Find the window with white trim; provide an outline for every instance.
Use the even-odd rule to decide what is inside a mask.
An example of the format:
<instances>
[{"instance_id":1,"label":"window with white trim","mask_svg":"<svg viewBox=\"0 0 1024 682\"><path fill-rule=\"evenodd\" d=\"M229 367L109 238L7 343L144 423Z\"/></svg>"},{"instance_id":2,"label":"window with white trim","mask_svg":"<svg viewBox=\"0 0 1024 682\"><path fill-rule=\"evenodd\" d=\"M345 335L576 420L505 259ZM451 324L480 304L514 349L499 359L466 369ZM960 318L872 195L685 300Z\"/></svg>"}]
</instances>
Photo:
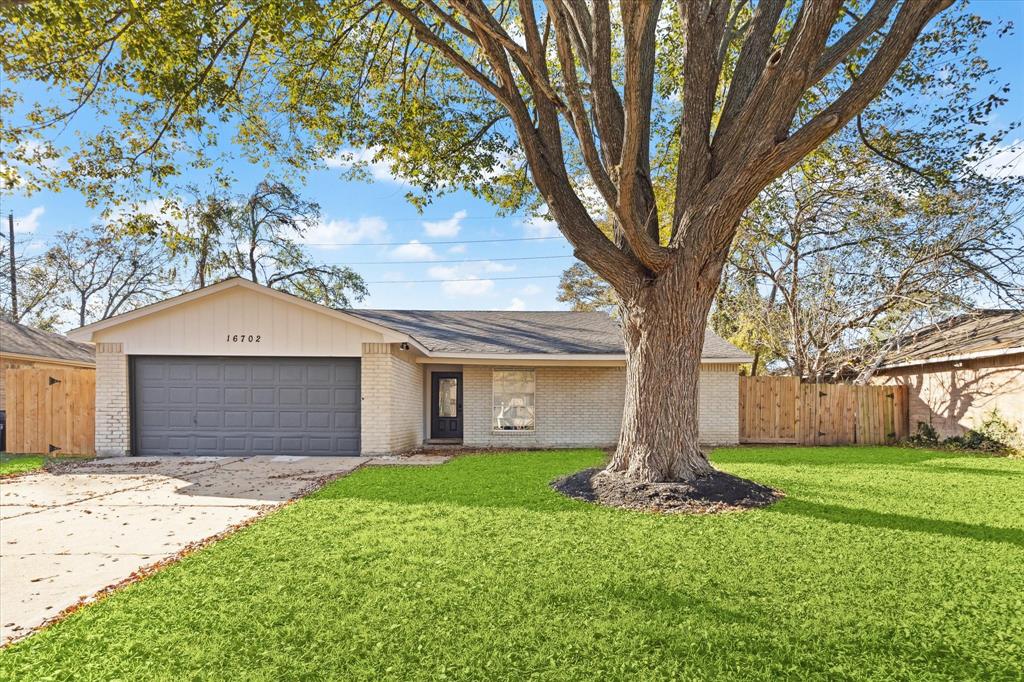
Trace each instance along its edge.
<instances>
[{"instance_id":1,"label":"window with white trim","mask_svg":"<svg viewBox=\"0 0 1024 682\"><path fill-rule=\"evenodd\" d=\"M535 427L535 393L536 385L534 369L515 370L511 369L495 369L492 373L492 427L494 431L533 431Z\"/></svg>"}]
</instances>

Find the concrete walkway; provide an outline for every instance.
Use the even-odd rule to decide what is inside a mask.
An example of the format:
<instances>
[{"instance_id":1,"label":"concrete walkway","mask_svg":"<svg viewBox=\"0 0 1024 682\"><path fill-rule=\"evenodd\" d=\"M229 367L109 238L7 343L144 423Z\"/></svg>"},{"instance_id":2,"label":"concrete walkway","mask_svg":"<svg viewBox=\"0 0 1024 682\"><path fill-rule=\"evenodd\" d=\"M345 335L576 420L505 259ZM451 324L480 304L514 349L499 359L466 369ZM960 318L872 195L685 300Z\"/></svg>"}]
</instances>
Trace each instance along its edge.
<instances>
[{"instance_id":1,"label":"concrete walkway","mask_svg":"<svg viewBox=\"0 0 1024 682\"><path fill-rule=\"evenodd\" d=\"M445 457L416 456L411 458L285 457L220 457L130 458L99 460L75 465L59 473L40 472L0 482L0 640L4 643L25 636L72 605L130 577L134 572L175 556L190 545L211 538L365 464L431 464L445 462Z\"/></svg>"}]
</instances>

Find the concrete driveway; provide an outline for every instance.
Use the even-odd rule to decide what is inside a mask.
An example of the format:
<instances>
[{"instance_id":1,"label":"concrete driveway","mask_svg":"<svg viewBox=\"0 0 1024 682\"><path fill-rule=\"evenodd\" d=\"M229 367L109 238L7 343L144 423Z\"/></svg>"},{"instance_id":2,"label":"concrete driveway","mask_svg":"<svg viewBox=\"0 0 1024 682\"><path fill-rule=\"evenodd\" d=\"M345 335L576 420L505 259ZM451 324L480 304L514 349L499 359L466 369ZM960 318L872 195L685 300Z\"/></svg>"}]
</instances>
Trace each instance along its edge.
<instances>
[{"instance_id":1,"label":"concrete driveway","mask_svg":"<svg viewBox=\"0 0 1024 682\"><path fill-rule=\"evenodd\" d=\"M175 556L186 547L226 531L320 485L325 480L346 474L371 460L353 457L182 457L176 458L129 458L81 463L59 473L39 472L0 483L0 636L5 643L24 636L67 608L132 575L135 571ZM401 463L393 459L373 463Z\"/></svg>"}]
</instances>

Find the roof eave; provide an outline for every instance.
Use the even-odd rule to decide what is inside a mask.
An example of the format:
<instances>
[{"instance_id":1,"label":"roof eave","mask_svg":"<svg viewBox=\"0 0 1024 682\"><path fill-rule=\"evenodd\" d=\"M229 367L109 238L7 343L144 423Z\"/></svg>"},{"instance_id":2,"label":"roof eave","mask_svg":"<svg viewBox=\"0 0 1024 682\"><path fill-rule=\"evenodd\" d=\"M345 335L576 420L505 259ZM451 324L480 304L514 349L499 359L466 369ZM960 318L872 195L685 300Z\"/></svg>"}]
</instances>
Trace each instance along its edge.
<instances>
[{"instance_id":1,"label":"roof eave","mask_svg":"<svg viewBox=\"0 0 1024 682\"><path fill-rule=\"evenodd\" d=\"M881 365L877 370L896 369L920 365L988 358L1024 353L1024 346L1014 346L1005 348L982 351L945 356L939 356L915 359L896 363Z\"/></svg>"},{"instance_id":2,"label":"roof eave","mask_svg":"<svg viewBox=\"0 0 1024 682\"><path fill-rule=\"evenodd\" d=\"M440 351L428 351L426 356L415 360L421 364L429 364L436 361L457 362L464 364L478 364L495 365L515 363L520 364L534 362L552 364L604 364L612 366L624 365L627 359L625 353L612 354L588 353L479 353ZM751 362L752 358L701 357L700 364L745 364Z\"/></svg>"},{"instance_id":3,"label":"roof eave","mask_svg":"<svg viewBox=\"0 0 1024 682\"><path fill-rule=\"evenodd\" d=\"M61 358L54 356L49 356L23 353L6 351L0 351L0 356L6 359L23 360L34 362L45 362L55 364L83 367L95 367L95 360Z\"/></svg>"}]
</instances>

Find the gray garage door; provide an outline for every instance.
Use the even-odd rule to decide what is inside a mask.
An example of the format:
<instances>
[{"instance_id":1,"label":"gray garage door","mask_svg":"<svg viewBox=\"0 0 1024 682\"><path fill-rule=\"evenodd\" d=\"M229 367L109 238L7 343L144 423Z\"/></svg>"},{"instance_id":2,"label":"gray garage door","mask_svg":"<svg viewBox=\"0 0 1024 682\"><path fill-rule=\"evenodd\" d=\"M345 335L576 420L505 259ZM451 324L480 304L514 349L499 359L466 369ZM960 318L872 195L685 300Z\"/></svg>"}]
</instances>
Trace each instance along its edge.
<instances>
[{"instance_id":1,"label":"gray garage door","mask_svg":"<svg viewBox=\"0 0 1024 682\"><path fill-rule=\"evenodd\" d=\"M358 455L360 443L360 367L359 358L275 358L134 356L132 360L133 384L133 424L135 452L142 455Z\"/></svg>"}]
</instances>

